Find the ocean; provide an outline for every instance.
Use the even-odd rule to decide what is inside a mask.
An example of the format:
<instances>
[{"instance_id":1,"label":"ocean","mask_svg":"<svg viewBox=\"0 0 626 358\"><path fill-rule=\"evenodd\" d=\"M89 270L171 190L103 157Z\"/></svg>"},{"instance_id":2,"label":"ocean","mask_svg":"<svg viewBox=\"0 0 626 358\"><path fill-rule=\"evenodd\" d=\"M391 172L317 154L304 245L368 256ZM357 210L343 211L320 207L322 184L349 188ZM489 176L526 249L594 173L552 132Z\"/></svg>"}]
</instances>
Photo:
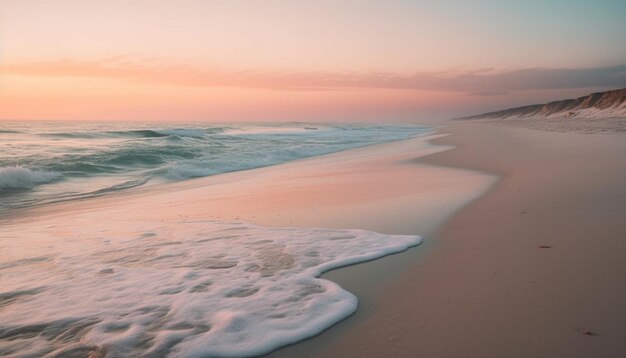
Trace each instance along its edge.
<instances>
[{"instance_id":1,"label":"ocean","mask_svg":"<svg viewBox=\"0 0 626 358\"><path fill-rule=\"evenodd\" d=\"M54 202L79 199L116 193L136 187L280 164L285 162L373 144L403 139L430 132L431 128L412 125L312 124L291 123L283 124L245 124L211 125L104 123L68 122L23 122L0 122L0 216L12 209Z\"/></svg>"},{"instance_id":2,"label":"ocean","mask_svg":"<svg viewBox=\"0 0 626 358\"><path fill-rule=\"evenodd\" d=\"M25 122L0 125L0 208L8 215L0 226L0 356L101 357L163 357L256 356L315 335L353 313L359 304L356 297L333 282L318 278L324 271L402 251L421 242L418 235L387 235L364 230L297 227L265 227L250 223L207 218L155 220L141 214L142 210L120 201L121 205L95 209L89 206L88 197L123 194L141 187L273 165L372 144L404 139L429 133L431 129L412 125L300 124L180 125ZM59 212L20 220L19 209L67 200L85 200L81 212ZM154 210L167 210L166 205Z\"/></svg>"}]
</instances>

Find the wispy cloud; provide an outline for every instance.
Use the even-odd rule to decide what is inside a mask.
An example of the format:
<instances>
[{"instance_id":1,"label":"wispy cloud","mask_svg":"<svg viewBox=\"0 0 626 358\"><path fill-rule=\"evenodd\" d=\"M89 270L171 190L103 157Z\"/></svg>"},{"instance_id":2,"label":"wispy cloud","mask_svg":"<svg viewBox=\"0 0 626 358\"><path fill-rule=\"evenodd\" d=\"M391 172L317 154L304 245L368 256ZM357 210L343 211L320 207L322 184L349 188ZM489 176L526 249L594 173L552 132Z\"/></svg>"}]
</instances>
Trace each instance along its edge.
<instances>
[{"instance_id":1,"label":"wispy cloud","mask_svg":"<svg viewBox=\"0 0 626 358\"><path fill-rule=\"evenodd\" d=\"M200 67L183 64L162 65L154 64L149 65L122 58L105 61L80 61L64 60L7 64L0 65L0 72L5 74L53 77L90 77L158 84L184 86L260 88L282 90L331 90L351 88L355 89L397 89L459 92L482 96L502 95L512 91L550 89L569 89L599 87L626 87L626 65L590 68L533 68L499 71L492 69L481 69L469 71L441 72L418 72L410 74L387 72L333 72L313 71L291 72L252 70L228 70L212 67Z\"/></svg>"}]
</instances>

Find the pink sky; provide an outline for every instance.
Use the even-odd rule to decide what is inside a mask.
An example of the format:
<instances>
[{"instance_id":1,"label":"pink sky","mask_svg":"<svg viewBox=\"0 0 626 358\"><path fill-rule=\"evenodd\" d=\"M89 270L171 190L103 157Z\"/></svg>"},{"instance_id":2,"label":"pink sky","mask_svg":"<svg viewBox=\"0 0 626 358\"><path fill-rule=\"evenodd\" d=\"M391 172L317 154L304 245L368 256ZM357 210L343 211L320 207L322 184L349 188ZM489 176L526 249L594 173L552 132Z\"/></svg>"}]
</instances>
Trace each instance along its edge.
<instances>
[{"instance_id":1,"label":"pink sky","mask_svg":"<svg viewBox=\"0 0 626 358\"><path fill-rule=\"evenodd\" d=\"M444 1L433 4L405 1L60 1L3 0L0 4L0 119L198 120L217 121L287 120L408 121L449 117L505 107L583 95L589 92L626 86L626 46L618 34L626 33L626 26L619 15L626 7L616 2L567 2L567 7L531 1L513 5L495 1Z\"/></svg>"}]
</instances>

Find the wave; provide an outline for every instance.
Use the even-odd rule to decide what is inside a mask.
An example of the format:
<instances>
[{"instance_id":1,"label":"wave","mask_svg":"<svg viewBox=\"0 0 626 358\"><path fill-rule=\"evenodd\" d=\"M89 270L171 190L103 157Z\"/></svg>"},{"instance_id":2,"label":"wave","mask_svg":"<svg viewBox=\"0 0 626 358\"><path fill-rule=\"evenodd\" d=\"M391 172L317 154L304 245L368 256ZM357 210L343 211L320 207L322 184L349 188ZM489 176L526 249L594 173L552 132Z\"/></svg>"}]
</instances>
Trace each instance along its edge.
<instances>
[{"instance_id":1,"label":"wave","mask_svg":"<svg viewBox=\"0 0 626 358\"><path fill-rule=\"evenodd\" d=\"M188 129L167 129L165 130L157 130L156 132L167 136L188 137L196 138L200 138L204 137L208 133L204 130ZM215 131L210 131L210 133L218 133L222 130L213 130Z\"/></svg>"},{"instance_id":2,"label":"wave","mask_svg":"<svg viewBox=\"0 0 626 358\"><path fill-rule=\"evenodd\" d=\"M390 126L382 125L357 125L353 124L341 125L323 125L315 126L298 124L293 126L279 125L249 125L227 126L220 126L201 128L156 128L121 130L93 131L61 132L51 133L42 133L45 136L74 139L87 139L113 137L120 138L164 138L168 137L189 138L205 138L211 135L221 135L237 137L242 136L287 135L312 135L312 132L318 132L322 135L334 132L349 132L370 131L379 129L386 132L389 130ZM18 133L20 132L7 131L7 133Z\"/></svg>"},{"instance_id":3,"label":"wave","mask_svg":"<svg viewBox=\"0 0 626 358\"><path fill-rule=\"evenodd\" d=\"M7 279L3 284L5 310L0 310L0 355L17 351L26 356L64 356L106 352L108 356L133 356L236 357L262 355L275 349L314 336L357 310L357 298L333 282L318 278L322 273L335 268L366 261L405 250L423 241L418 235L386 235L368 231L319 228L272 228L237 222L195 221L168 222L130 221L115 213L105 222L98 216L81 218L64 226L63 232L45 227L31 226L25 240L0 240L9 252L19 253L0 268ZM47 247L46 254L22 249L36 239L37 246ZM54 265L41 264L53 261Z\"/></svg>"},{"instance_id":4,"label":"wave","mask_svg":"<svg viewBox=\"0 0 626 358\"><path fill-rule=\"evenodd\" d=\"M108 137L148 138L181 137L202 138L209 134L214 134L223 133L225 129L219 128L195 129L177 128L172 129L141 129L117 131L71 132L45 133L44 136L73 139L90 139ZM17 133L19 132L8 131L4 132L0 131L0 133Z\"/></svg>"},{"instance_id":5,"label":"wave","mask_svg":"<svg viewBox=\"0 0 626 358\"><path fill-rule=\"evenodd\" d=\"M209 134L216 134L223 133L225 129L217 127L215 128L207 128L203 129L185 128L156 129L147 129L123 131L116 131L108 132L116 135L125 136L149 138L172 137L179 137L202 138Z\"/></svg>"},{"instance_id":6,"label":"wave","mask_svg":"<svg viewBox=\"0 0 626 358\"><path fill-rule=\"evenodd\" d=\"M168 135L169 134L164 134L159 132L155 130L132 130L128 131L114 131L106 132L109 134L121 136L139 137L144 138L152 138L167 137Z\"/></svg>"},{"instance_id":7,"label":"wave","mask_svg":"<svg viewBox=\"0 0 626 358\"><path fill-rule=\"evenodd\" d=\"M118 131L114 131L106 132L114 135L123 136L146 138L157 138L174 136L179 137L185 137L200 138L204 137L207 131L200 129L184 129L144 129L140 130ZM215 133L219 131L209 131L211 133Z\"/></svg>"},{"instance_id":8,"label":"wave","mask_svg":"<svg viewBox=\"0 0 626 358\"><path fill-rule=\"evenodd\" d=\"M177 127L123 127L110 124L98 124L25 128L25 136L17 135L6 144L0 141L0 153L6 148L7 155L0 155L0 168L9 168L0 173L0 189L28 189L44 183L57 182L47 185L45 190L19 191L21 197L0 203L0 213L3 208L27 206L58 200L69 200L119 191L149 183L180 180L269 166L286 162L362 146L407 138L429 132L427 128L408 125L395 125L315 124L292 123L279 125L248 124Z\"/></svg>"},{"instance_id":9,"label":"wave","mask_svg":"<svg viewBox=\"0 0 626 358\"><path fill-rule=\"evenodd\" d=\"M416 134L424 134L424 129L384 126L349 125L319 126L303 125L285 126L240 125L240 126L204 128L137 129L100 132L55 133L54 135L67 135L73 138L100 135L104 134L120 138L137 138L138 140L122 140L93 150L68 152L56 157L51 160L48 156L44 161L29 163L19 162L61 173L69 177L83 177L106 174L138 172L148 170L149 174L171 180L180 180L273 165L289 161L392 140L407 138ZM142 138L165 138L168 140L140 140Z\"/></svg>"},{"instance_id":10,"label":"wave","mask_svg":"<svg viewBox=\"0 0 626 358\"><path fill-rule=\"evenodd\" d=\"M15 167L0 167L0 189L30 189L37 185L51 182L59 179L62 175L58 172L43 170L35 170L17 166Z\"/></svg>"},{"instance_id":11,"label":"wave","mask_svg":"<svg viewBox=\"0 0 626 358\"><path fill-rule=\"evenodd\" d=\"M96 138L99 136L95 133L83 132L70 132L68 133L63 132L59 133L45 133L41 134L42 136L47 137L59 138L76 139L87 139Z\"/></svg>"},{"instance_id":12,"label":"wave","mask_svg":"<svg viewBox=\"0 0 626 358\"><path fill-rule=\"evenodd\" d=\"M235 156L218 158L208 155L202 156L196 159L182 161L175 163L167 168L165 172L157 170L157 174L161 174L166 178L172 180L181 180L251 169L265 167L282 163L337 151L344 148L314 148L293 146L278 149L266 149L260 153L252 151L242 151Z\"/></svg>"},{"instance_id":13,"label":"wave","mask_svg":"<svg viewBox=\"0 0 626 358\"><path fill-rule=\"evenodd\" d=\"M242 127L225 129L223 133L230 135L260 135L283 134L291 134L304 133L308 131L318 130L321 129L317 127L305 126L297 126L293 127L289 126L246 126Z\"/></svg>"},{"instance_id":14,"label":"wave","mask_svg":"<svg viewBox=\"0 0 626 358\"><path fill-rule=\"evenodd\" d=\"M170 135L166 133L161 133L155 130L145 129L146 130L141 130L113 131L75 132L44 133L43 136L73 139L91 139L109 137L122 137L145 138L153 138L166 137Z\"/></svg>"},{"instance_id":15,"label":"wave","mask_svg":"<svg viewBox=\"0 0 626 358\"><path fill-rule=\"evenodd\" d=\"M140 170L158 168L168 163L183 161L199 157L207 149L197 143L180 142L182 143L171 142L150 144L130 142L103 150L99 150L86 153L65 153L51 160L39 161L37 166L56 172L60 172L69 177L85 177L97 175L118 173L122 174Z\"/></svg>"},{"instance_id":16,"label":"wave","mask_svg":"<svg viewBox=\"0 0 626 358\"><path fill-rule=\"evenodd\" d=\"M91 192L85 194L82 196L88 197L97 196L109 193L132 188L143 185L149 181L150 177L140 179L127 181L117 184L101 189Z\"/></svg>"},{"instance_id":17,"label":"wave","mask_svg":"<svg viewBox=\"0 0 626 358\"><path fill-rule=\"evenodd\" d=\"M132 188L146 184L150 179L150 177L140 179L127 181L115 184L108 187L103 188L88 192L80 193L72 193L58 196L49 200L45 201L46 204L55 203L79 199L91 198Z\"/></svg>"}]
</instances>

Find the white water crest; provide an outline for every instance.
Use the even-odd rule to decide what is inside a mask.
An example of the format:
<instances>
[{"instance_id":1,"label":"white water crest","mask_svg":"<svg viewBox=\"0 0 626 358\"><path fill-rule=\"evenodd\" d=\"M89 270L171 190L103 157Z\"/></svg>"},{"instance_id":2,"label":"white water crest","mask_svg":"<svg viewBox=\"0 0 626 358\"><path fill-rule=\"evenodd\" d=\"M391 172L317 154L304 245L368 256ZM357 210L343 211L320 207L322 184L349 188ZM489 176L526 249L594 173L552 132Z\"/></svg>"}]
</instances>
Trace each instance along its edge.
<instances>
[{"instance_id":1,"label":"white water crest","mask_svg":"<svg viewBox=\"0 0 626 358\"><path fill-rule=\"evenodd\" d=\"M0 189L26 189L31 188L39 184L48 183L60 178L61 174L53 171L43 170L35 170L17 166L12 167L0 167Z\"/></svg>"},{"instance_id":2,"label":"white water crest","mask_svg":"<svg viewBox=\"0 0 626 358\"><path fill-rule=\"evenodd\" d=\"M0 243L3 258L0 264L0 356L90 356L165 356L198 357L259 355L315 335L354 312L357 307L357 298L333 282L318 278L321 273L338 267L369 260L404 250L421 242L421 237L413 235L385 235L363 230L345 230L321 228L273 228L235 222L204 221L167 223L157 222L126 222L119 218L96 227L75 223L58 227L52 223L30 228L26 235L19 225L1 228Z\"/></svg>"}]
</instances>

